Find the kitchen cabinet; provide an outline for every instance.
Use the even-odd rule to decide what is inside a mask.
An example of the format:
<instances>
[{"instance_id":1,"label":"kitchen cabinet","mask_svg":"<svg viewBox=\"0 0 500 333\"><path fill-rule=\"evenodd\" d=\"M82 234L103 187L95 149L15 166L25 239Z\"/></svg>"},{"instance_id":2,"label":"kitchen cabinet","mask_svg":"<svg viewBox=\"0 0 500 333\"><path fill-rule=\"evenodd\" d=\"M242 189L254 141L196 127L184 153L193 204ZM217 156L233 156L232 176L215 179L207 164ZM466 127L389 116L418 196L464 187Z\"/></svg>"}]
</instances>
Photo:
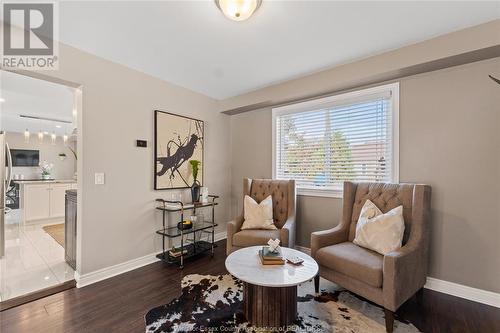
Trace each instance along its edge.
<instances>
[{"instance_id":1,"label":"kitchen cabinet","mask_svg":"<svg viewBox=\"0 0 500 333\"><path fill-rule=\"evenodd\" d=\"M30 220L45 219L50 218L50 189L48 185L44 184L38 184L34 185L26 185L25 190L24 197L25 211L25 220Z\"/></svg>"},{"instance_id":2,"label":"kitchen cabinet","mask_svg":"<svg viewBox=\"0 0 500 333\"><path fill-rule=\"evenodd\" d=\"M24 210L24 222L28 222L36 220L64 218L65 214L65 191L73 188L76 185L72 183L44 182L42 183L34 183L22 184L22 189L21 206Z\"/></svg>"},{"instance_id":3,"label":"kitchen cabinet","mask_svg":"<svg viewBox=\"0 0 500 333\"><path fill-rule=\"evenodd\" d=\"M50 191L49 195L50 199L50 218L63 217L65 216L65 194L66 190L72 189L70 184L50 184Z\"/></svg>"}]
</instances>

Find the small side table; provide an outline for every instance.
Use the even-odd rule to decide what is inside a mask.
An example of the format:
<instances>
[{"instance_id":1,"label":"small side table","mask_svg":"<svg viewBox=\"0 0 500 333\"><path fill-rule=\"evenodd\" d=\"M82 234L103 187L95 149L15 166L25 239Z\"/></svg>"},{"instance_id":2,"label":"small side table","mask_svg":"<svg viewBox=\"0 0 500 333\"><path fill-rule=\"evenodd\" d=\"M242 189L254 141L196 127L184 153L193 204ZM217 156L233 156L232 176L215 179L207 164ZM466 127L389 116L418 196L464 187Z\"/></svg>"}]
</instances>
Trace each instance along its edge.
<instances>
[{"instance_id":1,"label":"small side table","mask_svg":"<svg viewBox=\"0 0 500 333\"><path fill-rule=\"evenodd\" d=\"M262 246L254 246L237 250L229 255L226 259L225 266L230 274L244 282L243 305L245 317L253 325L259 327L276 328L291 325L297 317L297 285L312 279L317 275L319 268L315 260L305 253L289 248L281 247L284 258L299 257L304 260L302 264L296 266L289 263L282 265L262 265L258 253Z\"/></svg>"},{"instance_id":2,"label":"small side table","mask_svg":"<svg viewBox=\"0 0 500 333\"><path fill-rule=\"evenodd\" d=\"M169 264L176 264L183 268L185 259L193 257L209 251L213 256L215 246L214 239L215 226L219 225L215 223L215 208L218 204L215 200L220 197L214 195L209 195L211 201L207 203L203 203L185 204L179 201L172 201L160 199L155 200L160 204L155 208L162 211L163 228L155 232L162 236L162 253L158 254L157 258ZM176 223L184 221L184 213L192 210L195 215L197 210L206 207L211 207L211 221L207 221L202 223L194 223L191 229L179 229ZM175 257L171 255L165 245L166 238L174 239L178 237L181 241L180 248L176 248L181 254ZM180 221L176 221L175 226L170 226L167 220L169 213L177 213L180 212ZM211 241L196 240L196 232L209 232L211 235ZM190 234L194 235L192 242L188 244L184 244L184 236Z\"/></svg>"}]
</instances>

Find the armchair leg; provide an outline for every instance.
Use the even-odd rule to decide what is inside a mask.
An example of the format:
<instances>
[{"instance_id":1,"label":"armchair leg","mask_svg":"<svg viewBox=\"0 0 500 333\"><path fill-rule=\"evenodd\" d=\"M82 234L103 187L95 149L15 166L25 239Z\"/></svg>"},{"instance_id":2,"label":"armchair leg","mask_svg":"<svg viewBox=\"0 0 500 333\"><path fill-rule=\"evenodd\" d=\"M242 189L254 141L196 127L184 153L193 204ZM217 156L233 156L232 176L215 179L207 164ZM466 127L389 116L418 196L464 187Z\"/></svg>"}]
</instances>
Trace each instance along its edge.
<instances>
[{"instance_id":1,"label":"armchair leg","mask_svg":"<svg viewBox=\"0 0 500 333\"><path fill-rule=\"evenodd\" d=\"M319 292L320 276L318 273L314 278L315 293L318 294Z\"/></svg>"},{"instance_id":2,"label":"armchair leg","mask_svg":"<svg viewBox=\"0 0 500 333\"><path fill-rule=\"evenodd\" d=\"M388 333L392 333L393 332L394 316L394 312L391 311L387 309L384 309L385 317L386 332Z\"/></svg>"}]
</instances>

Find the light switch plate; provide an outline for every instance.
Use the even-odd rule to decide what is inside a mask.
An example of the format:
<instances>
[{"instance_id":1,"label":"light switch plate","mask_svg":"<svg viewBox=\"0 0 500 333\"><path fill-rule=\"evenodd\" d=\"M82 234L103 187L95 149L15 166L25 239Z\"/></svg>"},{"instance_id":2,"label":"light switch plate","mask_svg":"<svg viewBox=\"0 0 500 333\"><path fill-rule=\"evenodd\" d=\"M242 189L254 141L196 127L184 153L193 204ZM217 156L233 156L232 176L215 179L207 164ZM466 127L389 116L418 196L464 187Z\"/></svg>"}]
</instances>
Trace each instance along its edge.
<instances>
[{"instance_id":1,"label":"light switch plate","mask_svg":"<svg viewBox=\"0 0 500 333\"><path fill-rule=\"evenodd\" d=\"M104 185L105 183L105 174L103 173L95 173L95 184L98 185Z\"/></svg>"}]
</instances>

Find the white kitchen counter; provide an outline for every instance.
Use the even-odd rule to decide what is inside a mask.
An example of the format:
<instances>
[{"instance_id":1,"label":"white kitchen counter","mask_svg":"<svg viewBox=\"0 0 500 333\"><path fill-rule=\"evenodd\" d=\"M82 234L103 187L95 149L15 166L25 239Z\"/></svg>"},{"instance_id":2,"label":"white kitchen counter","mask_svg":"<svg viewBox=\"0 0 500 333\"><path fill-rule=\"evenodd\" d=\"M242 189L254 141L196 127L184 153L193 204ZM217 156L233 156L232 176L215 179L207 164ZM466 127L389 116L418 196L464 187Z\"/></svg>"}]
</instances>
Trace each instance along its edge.
<instances>
[{"instance_id":1,"label":"white kitchen counter","mask_svg":"<svg viewBox=\"0 0 500 333\"><path fill-rule=\"evenodd\" d=\"M57 183L75 183L78 181L74 180L59 180L55 179L57 180L13 180L13 182L19 184L19 185L28 184L38 184Z\"/></svg>"},{"instance_id":2,"label":"white kitchen counter","mask_svg":"<svg viewBox=\"0 0 500 333\"><path fill-rule=\"evenodd\" d=\"M22 210L23 224L44 220L60 221L65 219L65 200L66 190L77 189L77 182L74 180L59 180L14 180L14 183L19 184L20 209Z\"/></svg>"}]
</instances>

